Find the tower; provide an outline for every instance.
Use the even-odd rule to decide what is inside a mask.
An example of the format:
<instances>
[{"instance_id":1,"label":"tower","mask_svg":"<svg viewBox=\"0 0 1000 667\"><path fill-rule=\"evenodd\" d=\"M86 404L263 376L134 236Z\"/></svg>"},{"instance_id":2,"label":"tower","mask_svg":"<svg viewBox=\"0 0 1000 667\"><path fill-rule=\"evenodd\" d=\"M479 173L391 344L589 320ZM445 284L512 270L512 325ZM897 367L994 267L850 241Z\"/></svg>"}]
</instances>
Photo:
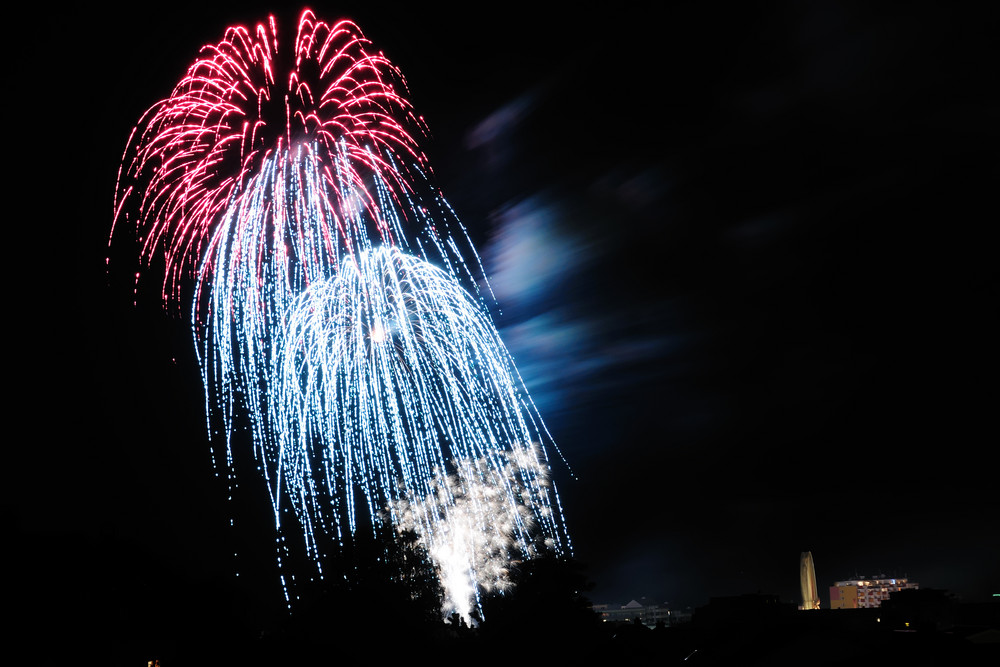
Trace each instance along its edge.
<instances>
[{"instance_id":1,"label":"tower","mask_svg":"<svg viewBox=\"0 0 1000 667\"><path fill-rule=\"evenodd\" d=\"M817 587L813 558L811 552L802 552L800 559L800 582L803 601L799 608L802 610L811 610L820 608L820 604Z\"/></svg>"}]
</instances>

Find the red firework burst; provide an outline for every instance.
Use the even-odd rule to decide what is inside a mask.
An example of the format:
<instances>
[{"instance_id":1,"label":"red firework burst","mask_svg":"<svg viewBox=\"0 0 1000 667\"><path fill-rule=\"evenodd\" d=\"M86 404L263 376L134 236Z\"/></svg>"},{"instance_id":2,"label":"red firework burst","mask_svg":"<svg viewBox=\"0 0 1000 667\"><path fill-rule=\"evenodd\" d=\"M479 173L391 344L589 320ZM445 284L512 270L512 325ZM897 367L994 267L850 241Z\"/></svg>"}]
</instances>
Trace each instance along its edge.
<instances>
[{"instance_id":1,"label":"red firework burst","mask_svg":"<svg viewBox=\"0 0 1000 667\"><path fill-rule=\"evenodd\" d=\"M426 131L407 99L405 81L398 69L380 52L376 52L354 22L324 23L308 9L301 14L292 50L281 53L275 17L250 30L242 26L228 28L222 41L205 47L169 96L146 111L130 135L116 187L113 231L118 222L132 214L146 262L161 251L165 259L164 296L176 288L179 276L200 264L204 254L212 251L212 228L234 207L268 160L286 161L283 173L295 173L302 165L289 163L305 154L316 163L309 165L327 184L321 196L329 199L326 219L312 222L312 234L326 239L335 264L338 251L354 252L352 239L367 239L368 229L358 229L360 210L384 241L392 242L394 216L408 217L407 207L398 205L410 195L415 174L421 178L431 171L414 137ZM287 229L273 235L272 244L285 243L302 233ZM308 151L293 151L297 143L310 145Z\"/></svg>"}]
</instances>

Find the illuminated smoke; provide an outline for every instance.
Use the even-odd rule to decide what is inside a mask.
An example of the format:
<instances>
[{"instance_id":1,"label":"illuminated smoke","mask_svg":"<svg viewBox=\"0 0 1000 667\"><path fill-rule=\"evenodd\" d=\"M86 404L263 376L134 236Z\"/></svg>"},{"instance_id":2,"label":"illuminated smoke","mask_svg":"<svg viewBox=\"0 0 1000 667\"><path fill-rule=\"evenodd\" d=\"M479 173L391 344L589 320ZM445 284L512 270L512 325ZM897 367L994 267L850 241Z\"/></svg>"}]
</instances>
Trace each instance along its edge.
<instances>
[{"instance_id":1,"label":"illuminated smoke","mask_svg":"<svg viewBox=\"0 0 1000 667\"><path fill-rule=\"evenodd\" d=\"M552 537L538 541L536 525L550 521L553 515L542 499L548 492L549 482L548 468L536 447L527 446L512 449L500 458L502 463L479 460L463 460L451 474L435 471L431 493L426 496L400 500L392 505L398 529L415 531L419 544L426 549L436 569L445 594L442 610L445 617L456 611L470 624L475 623L471 613L476 609L481 617L480 597L482 593L508 590L512 585L508 570L512 563L534 557L544 550L556 550Z\"/></svg>"}]
</instances>

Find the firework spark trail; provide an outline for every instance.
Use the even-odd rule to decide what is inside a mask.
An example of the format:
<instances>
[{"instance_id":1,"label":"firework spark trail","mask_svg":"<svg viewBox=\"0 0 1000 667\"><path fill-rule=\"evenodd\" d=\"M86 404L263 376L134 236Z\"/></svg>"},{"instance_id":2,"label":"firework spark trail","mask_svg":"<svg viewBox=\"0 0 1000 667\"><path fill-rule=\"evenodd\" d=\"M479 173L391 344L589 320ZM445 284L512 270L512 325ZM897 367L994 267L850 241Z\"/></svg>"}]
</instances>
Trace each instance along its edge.
<instances>
[{"instance_id":1,"label":"firework spark trail","mask_svg":"<svg viewBox=\"0 0 1000 667\"><path fill-rule=\"evenodd\" d=\"M156 104L141 118L129 140L116 190L114 226L133 210L146 262L162 252L165 262L163 297L177 298L181 278L203 266L215 266L219 219L225 217L234 234L247 219L230 215L233 210L249 211L238 200L255 196L263 171L290 175L301 169L315 170L312 192L287 192L290 197L322 196L328 198L321 215L305 222L294 214L295 205L283 216L280 211L287 201L271 200L265 213L276 226L264 243L272 247L301 240L303 223L312 227L314 248L319 260L334 265L345 249L349 255L374 242L396 243L404 239L400 218L425 223L437 204L414 203L430 169L414 138L426 130L405 96L405 79L381 53L374 54L357 26L347 20L330 26L304 11L289 60L293 63L285 81L277 76L279 46L275 19L251 32L244 27L229 27L221 43L206 46L169 97ZM312 165L303 166L299 142L308 141Z\"/></svg>"},{"instance_id":2,"label":"firework spark trail","mask_svg":"<svg viewBox=\"0 0 1000 667\"><path fill-rule=\"evenodd\" d=\"M549 462L510 456L511 452L547 438L532 407L523 401L526 393L498 333L479 303L448 273L423 260L392 248L378 247L344 262L335 278L306 289L290 311L274 366L274 458L303 524L310 526L318 519L311 515L313 489L324 487L335 502L343 502L351 530L355 528L353 483L363 489L368 506L376 510L397 499L392 491L399 486L410 500L431 496L442 470L477 461L481 481L517 462L523 474ZM526 548L530 523L538 522L561 551L563 531L546 484L532 486L532 505L539 515L513 528L517 541ZM516 494L505 476L493 480L510 499ZM336 470L337 474L317 481L314 470Z\"/></svg>"},{"instance_id":3,"label":"firework spark trail","mask_svg":"<svg viewBox=\"0 0 1000 667\"><path fill-rule=\"evenodd\" d=\"M300 295L312 285L321 285L337 274L341 259L331 259L331 241L315 223L336 215L348 221L348 228L363 229L367 213L358 196L351 200L352 182L339 182L340 193L332 195L318 165L317 151L308 145L299 145L294 156L265 160L261 173L250 180L245 192L224 215L209 242L210 249L196 283L192 317L206 392L206 409L209 431L216 416L222 420L227 462L232 465L231 431L238 406L249 413L260 460L273 460L264 450L272 438L267 434L279 425L271 423L275 393L270 385L275 375L269 370L273 355L280 348L282 329ZM467 284L472 282L472 273L462 261L454 240L444 243L434 234L423 234L425 253L438 257L454 276L458 272ZM373 246L367 237L356 238L354 258L369 253ZM382 202L390 201L390 194L376 182L373 194ZM398 227L401 221L392 208L383 209L384 218ZM283 238L274 238L275 230L290 230ZM277 508L277 488L272 486L272 500ZM341 202L339 212L334 202Z\"/></svg>"},{"instance_id":4,"label":"firework spark trail","mask_svg":"<svg viewBox=\"0 0 1000 667\"><path fill-rule=\"evenodd\" d=\"M249 411L259 444L266 428L266 405L255 398L271 395L266 381L276 330L280 330L287 308L308 285L326 280L337 272L336 240L330 237L324 222L339 217L347 221L349 227L363 227L365 214L358 197L349 198L353 184L341 182L338 194L331 194L314 147L304 143L295 149L294 154L266 159L259 174L250 180L245 191L226 212L209 241L206 260L200 268L191 310L208 399L216 395L227 435L231 430L237 394L244 396L244 407ZM364 236L356 241L364 248L371 244ZM227 457L232 456L227 439ZM343 202L338 210L335 201Z\"/></svg>"},{"instance_id":5,"label":"firework spark trail","mask_svg":"<svg viewBox=\"0 0 1000 667\"><path fill-rule=\"evenodd\" d=\"M131 135L116 192L114 225L134 211L144 259L148 264L161 252L165 263L163 299L178 300L182 277L191 271L197 276L191 316L205 378L207 414L217 412L223 423L227 456L231 464L230 436L236 403L245 403L258 436L266 427L266 406L257 397L269 395L265 373L272 335L289 303L307 286L335 274L338 261L379 243L407 245L412 237L420 255L437 258L476 289L483 270L470 270L449 230L449 220L459 232L461 245L479 262L465 232L443 198L429 185L429 165L414 139L426 131L406 97L403 75L380 53L375 53L356 25L348 21L327 25L307 10L302 14L291 54L281 60L275 19L251 31L243 27L229 27L222 42L207 46L168 98L150 108ZM277 69L284 63L291 69L283 81Z\"/></svg>"},{"instance_id":6,"label":"firework spark trail","mask_svg":"<svg viewBox=\"0 0 1000 667\"><path fill-rule=\"evenodd\" d=\"M134 223L146 265L163 256L163 301L178 302L186 277L194 277L191 320L204 382L208 431L221 419L230 471L234 463L230 437L238 414L245 410L279 527L282 508L290 503L305 531L307 553L321 559L317 535L356 529L354 487L360 488L373 519L393 504L420 518L420 534L431 540L439 562L445 562L443 535L451 535L451 548L462 554L475 540L457 539L460 510L488 489L502 500L474 506L507 506L511 521L502 538L515 546L495 552L531 554L532 535L541 534L558 554L570 548L541 442L552 442L485 308L478 286L488 286L479 256L450 206L431 184L431 170L415 139L426 131L406 98L403 75L348 21L328 25L304 10L291 51L280 51L275 18L254 28L231 27L220 43L206 46L169 97L149 109L130 136L116 186L113 232L122 221ZM490 585L489 564L479 562L481 585ZM474 515L476 528L486 536L486 515ZM461 483L447 482L451 470Z\"/></svg>"}]
</instances>

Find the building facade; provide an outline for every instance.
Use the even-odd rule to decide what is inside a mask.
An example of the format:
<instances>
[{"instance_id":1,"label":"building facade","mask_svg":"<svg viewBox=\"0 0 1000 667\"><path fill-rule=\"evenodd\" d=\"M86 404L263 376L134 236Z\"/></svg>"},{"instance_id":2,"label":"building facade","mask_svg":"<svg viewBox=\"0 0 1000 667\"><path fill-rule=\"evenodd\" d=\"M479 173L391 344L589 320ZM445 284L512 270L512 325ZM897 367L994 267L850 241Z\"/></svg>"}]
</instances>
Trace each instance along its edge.
<instances>
[{"instance_id":1,"label":"building facade","mask_svg":"<svg viewBox=\"0 0 1000 667\"><path fill-rule=\"evenodd\" d=\"M906 589L918 589L920 585L905 578L860 578L854 580L838 581L830 589L831 609L877 608L887 599L891 593Z\"/></svg>"},{"instance_id":2,"label":"building facade","mask_svg":"<svg viewBox=\"0 0 1000 667\"><path fill-rule=\"evenodd\" d=\"M653 628L659 623L668 627L674 619L670 611L666 606L655 604L642 604L634 599L624 606L614 606L606 604L596 604L591 607L598 614L603 622L610 623L633 623L637 621L648 627Z\"/></svg>"}]
</instances>

